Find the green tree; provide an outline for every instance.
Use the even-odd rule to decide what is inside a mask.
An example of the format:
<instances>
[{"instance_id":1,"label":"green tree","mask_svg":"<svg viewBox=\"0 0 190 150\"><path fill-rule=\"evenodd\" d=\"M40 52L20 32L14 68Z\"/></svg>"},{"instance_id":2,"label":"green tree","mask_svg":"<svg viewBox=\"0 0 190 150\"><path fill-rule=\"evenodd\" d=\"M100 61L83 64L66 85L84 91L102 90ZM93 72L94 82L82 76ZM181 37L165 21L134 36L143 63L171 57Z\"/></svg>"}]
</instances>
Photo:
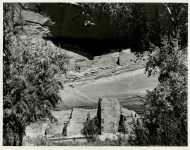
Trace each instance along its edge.
<instances>
[{"instance_id":1,"label":"green tree","mask_svg":"<svg viewBox=\"0 0 190 150\"><path fill-rule=\"evenodd\" d=\"M188 13L188 7L187 3L179 3L175 4L171 3L167 3L162 5L166 6L165 7L166 11L162 13L161 17L164 21L162 22L169 34L171 36L174 38L179 38L179 43L182 47L183 46L187 46L187 25ZM181 40L186 40L183 42L181 42ZM183 37L185 39L180 39ZM168 26L165 24L169 24ZM185 45L182 44L185 43L186 43Z\"/></svg>"},{"instance_id":2,"label":"green tree","mask_svg":"<svg viewBox=\"0 0 190 150\"><path fill-rule=\"evenodd\" d=\"M147 94L143 100L143 119L142 124L134 123L134 131L129 140L130 144L135 145L168 145L172 146L176 145L178 146L187 145L187 47L187 4L163 4L166 11L160 12L161 28L162 32L161 37L165 37L162 40L162 46L152 46L151 51L153 51L149 58L146 68L146 72L148 72L148 76L154 75L156 73L160 74L158 78L159 82L158 86L152 91L148 91Z\"/></svg>"},{"instance_id":3,"label":"green tree","mask_svg":"<svg viewBox=\"0 0 190 150\"><path fill-rule=\"evenodd\" d=\"M113 27L113 30L116 30L116 35L112 36L114 37L118 40L119 39L124 42L128 43L129 46L135 51L145 51L149 45L149 40L152 38L148 37L149 27L150 29L146 10L143 4L141 3L79 3L79 4L84 12L83 14L86 16L86 19L97 24L102 20L107 18L109 22L106 24Z\"/></svg>"},{"instance_id":4,"label":"green tree","mask_svg":"<svg viewBox=\"0 0 190 150\"><path fill-rule=\"evenodd\" d=\"M170 39L165 39L163 44L164 46L160 48L157 47L154 54L149 58L146 69L149 75L154 74L156 69L159 73L159 78L158 76L159 83L157 87L152 91L148 91L144 99L144 108L143 119L142 124L139 125L135 124L134 133L130 139L130 144L135 145L179 145L187 145L187 61L187 49L181 49L178 45L178 40Z\"/></svg>"},{"instance_id":5,"label":"green tree","mask_svg":"<svg viewBox=\"0 0 190 150\"><path fill-rule=\"evenodd\" d=\"M180 44L182 48L187 47L187 18L188 13L187 9L188 7L187 3L156 3L158 4L150 3L78 3L79 6L82 7L83 14L85 15L86 19L97 24L99 23L101 19L105 19L110 18L108 25L116 27L113 29L117 30L116 38L124 41L128 43L132 50L140 52L151 50L150 49L151 44L161 47L162 46L162 37L166 35L169 37L178 38Z\"/></svg>"},{"instance_id":6,"label":"green tree","mask_svg":"<svg viewBox=\"0 0 190 150\"><path fill-rule=\"evenodd\" d=\"M23 41L19 36L19 33L28 32L23 30L22 18L16 22L14 17L17 9L21 9L18 4L5 3L3 7L4 9L4 17L3 22L4 32L3 39L4 43L3 56L3 140L4 138L3 145L22 145L23 136L25 135L25 127L31 123L44 118L48 118L52 121L56 120L51 113L51 111L56 105L60 99L58 93L59 89L63 87L62 83L60 79L61 75L65 73L65 64L67 61L67 57L62 53L58 50L53 50L48 47L45 40L42 39L42 37L28 36L27 35ZM35 39L35 44L31 41ZM10 139L11 136L12 142Z\"/></svg>"},{"instance_id":7,"label":"green tree","mask_svg":"<svg viewBox=\"0 0 190 150\"><path fill-rule=\"evenodd\" d=\"M84 122L84 125L83 123L84 127L81 131L81 132L86 138L88 143L89 142L95 142L97 139L98 134L100 133L100 129L98 127L99 122L98 121L97 117L93 118L95 119L87 120L88 121Z\"/></svg>"}]
</instances>

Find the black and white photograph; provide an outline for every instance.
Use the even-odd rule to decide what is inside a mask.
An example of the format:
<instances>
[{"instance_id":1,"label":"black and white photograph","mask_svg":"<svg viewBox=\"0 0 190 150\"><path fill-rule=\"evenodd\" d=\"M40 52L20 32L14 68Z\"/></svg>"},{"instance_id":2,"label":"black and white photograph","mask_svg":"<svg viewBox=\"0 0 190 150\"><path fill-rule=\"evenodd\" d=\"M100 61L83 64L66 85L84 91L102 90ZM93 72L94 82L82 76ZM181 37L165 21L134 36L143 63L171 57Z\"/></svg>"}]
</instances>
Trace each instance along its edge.
<instances>
[{"instance_id":1,"label":"black and white photograph","mask_svg":"<svg viewBox=\"0 0 190 150\"><path fill-rule=\"evenodd\" d=\"M2 146L103 146L127 146L147 146L188 147L188 3L182 2L156 2L107 2L7 2L3 2L3 41L2 68L3 72L2 129Z\"/></svg>"}]
</instances>

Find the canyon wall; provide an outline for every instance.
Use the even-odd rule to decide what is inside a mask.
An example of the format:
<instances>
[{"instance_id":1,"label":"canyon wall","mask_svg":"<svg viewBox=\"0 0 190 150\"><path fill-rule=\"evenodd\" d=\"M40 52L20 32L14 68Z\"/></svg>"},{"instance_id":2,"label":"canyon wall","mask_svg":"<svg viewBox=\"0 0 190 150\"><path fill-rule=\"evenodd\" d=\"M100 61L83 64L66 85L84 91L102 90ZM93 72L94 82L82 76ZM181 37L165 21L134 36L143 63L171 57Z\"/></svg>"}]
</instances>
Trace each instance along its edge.
<instances>
[{"instance_id":1,"label":"canyon wall","mask_svg":"<svg viewBox=\"0 0 190 150\"><path fill-rule=\"evenodd\" d=\"M101 118L104 120L102 124L102 132L117 132L120 125L121 116L123 116L127 127L132 121L130 114L137 114L134 112L140 113L140 104L138 96L146 95L146 90L152 90L158 84L157 76L149 77L143 72L148 58L148 53L146 52L140 57L129 49L118 50L116 49L110 49L110 52L99 56L96 56L91 60L79 54L81 52L76 53L72 52L54 44L51 40L45 38L51 35L49 28L53 22L39 14L28 10L22 10L21 13L24 21L23 30L19 34L21 40L19 41L15 39L15 45L23 44L27 38L30 42L31 50L39 47L44 48L43 44L49 49L57 52L68 57L68 63L64 64L67 70L66 74L63 74L61 79L64 84L64 89L60 90L59 94L62 100L57 106L55 111L52 112L57 119L57 122L50 122L47 120L29 125L26 129L26 135L25 139L32 137L45 136L45 134L50 137L59 137L65 135L65 131L67 136L75 136L81 132L79 131L83 128L83 124L86 120L87 114L90 114L91 119L97 115L97 108L101 109ZM100 106L97 105L100 97L104 97L108 101ZM114 111L109 116L112 106ZM113 98L116 103L111 103ZM119 102L115 101L117 98Z\"/></svg>"}]
</instances>

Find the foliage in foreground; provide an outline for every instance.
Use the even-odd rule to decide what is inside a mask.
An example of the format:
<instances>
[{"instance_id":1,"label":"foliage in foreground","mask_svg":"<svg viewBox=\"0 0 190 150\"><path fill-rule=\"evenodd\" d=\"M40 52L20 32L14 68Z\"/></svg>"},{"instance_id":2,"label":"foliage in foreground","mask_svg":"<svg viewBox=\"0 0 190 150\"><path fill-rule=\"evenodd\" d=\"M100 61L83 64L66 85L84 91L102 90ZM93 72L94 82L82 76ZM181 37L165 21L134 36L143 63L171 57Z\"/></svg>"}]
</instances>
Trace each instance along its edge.
<instances>
[{"instance_id":1,"label":"foliage in foreground","mask_svg":"<svg viewBox=\"0 0 190 150\"><path fill-rule=\"evenodd\" d=\"M150 56L149 62L147 64L147 70L150 76L156 72L154 71L159 71L159 83L157 87L152 91L148 91L148 92L144 99L144 113L143 124L139 125L135 124L133 135L130 136L129 144L134 145L157 145L178 146L187 145L187 63L186 65L187 57L187 49L180 50L180 47L178 47L178 40L168 39L170 40L165 39L165 43L163 43L164 46L160 48L156 48L154 55Z\"/></svg>"},{"instance_id":2,"label":"foliage in foreground","mask_svg":"<svg viewBox=\"0 0 190 150\"><path fill-rule=\"evenodd\" d=\"M4 138L3 145L22 145L23 136L25 135L25 127L31 123L36 121L48 117L52 121L55 119L52 115L50 110L55 107L58 102L60 98L58 94L59 89L62 88L62 83L59 79L61 74L64 74L65 70L64 66L67 59L65 55L61 53L57 50L53 50L49 49L42 37L30 36L24 35L26 36L24 40L19 37L19 33L27 32L22 29L22 19L18 22L16 22L14 17L17 9L19 9L19 5L8 3L4 4L4 5L4 17L3 22L4 32L3 39L4 43L3 52L3 140Z\"/></svg>"},{"instance_id":3,"label":"foliage in foreground","mask_svg":"<svg viewBox=\"0 0 190 150\"><path fill-rule=\"evenodd\" d=\"M73 143L79 145L96 146L125 146L129 145L128 142L127 137L126 139L125 132L127 131L123 130L121 131L125 133L122 135L117 135L117 138L113 138L113 139L106 138L106 139L102 141L99 139L100 131L99 126L99 122L96 116L94 119L88 120L85 122L84 121L84 126L81 132L86 138L87 142L79 143ZM72 143L66 143L64 143L69 145L70 144L72 145ZM63 142L62 144L64 144Z\"/></svg>"},{"instance_id":4,"label":"foliage in foreground","mask_svg":"<svg viewBox=\"0 0 190 150\"><path fill-rule=\"evenodd\" d=\"M95 119L88 120L85 122L84 122L83 126L84 124L83 130L82 128L81 132L86 138L88 142L95 142L97 140L98 136L98 135L100 132L98 125L99 122L98 121L97 117L93 118Z\"/></svg>"}]
</instances>

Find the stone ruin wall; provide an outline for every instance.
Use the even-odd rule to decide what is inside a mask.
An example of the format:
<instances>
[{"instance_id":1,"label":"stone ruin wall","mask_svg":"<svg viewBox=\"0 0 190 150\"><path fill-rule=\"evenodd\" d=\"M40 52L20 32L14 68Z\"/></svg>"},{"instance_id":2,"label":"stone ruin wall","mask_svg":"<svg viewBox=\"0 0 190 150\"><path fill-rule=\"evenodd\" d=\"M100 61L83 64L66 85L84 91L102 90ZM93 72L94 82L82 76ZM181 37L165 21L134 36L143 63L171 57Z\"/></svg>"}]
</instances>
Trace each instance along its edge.
<instances>
[{"instance_id":1,"label":"stone ruin wall","mask_svg":"<svg viewBox=\"0 0 190 150\"><path fill-rule=\"evenodd\" d=\"M36 138L40 136L45 136L45 132L49 131L48 132L47 134L50 136L62 135L62 131L65 124L70 120L72 112L72 110L65 110L61 111L52 111L52 113L57 120L57 122L53 123L52 123L48 120L40 121L33 123L26 127L26 134L25 139L30 138Z\"/></svg>"},{"instance_id":2,"label":"stone ruin wall","mask_svg":"<svg viewBox=\"0 0 190 150\"><path fill-rule=\"evenodd\" d=\"M132 121L133 119L137 120L141 117L133 111L123 108L119 103L117 99L113 98L103 98L101 99L100 99L98 104L98 108L93 109L75 108L71 109L73 110L57 111L53 111L54 116L57 118L57 122L53 122L53 123L47 120L45 121L34 123L26 127L26 135L24 139L24 141L28 141L30 139L38 138L39 136L43 137L44 136L54 138L58 138L63 137L67 138L78 137L83 136L80 131L82 130L84 126L83 127L84 122L85 122L90 119L90 120L95 118L96 117L98 118L99 126L100 132L101 130L101 135L103 135L109 133L113 134L114 133L118 133L120 129L122 124L124 124L126 129L128 133L132 131ZM91 118L88 118L88 114L89 116ZM63 134L63 130L65 130L64 132Z\"/></svg>"},{"instance_id":3,"label":"stone ruin wall","mask_svg":"<svg viewBox=\"0 0 190 150\"><path fill-rule=\"evenodd\" d=\"M121 127L123 123L125 127L128 132L128 133L132 131L132 121L133 119L137 120L141 117L135 112L122 107L119 102L116 98L101 98L98 103L98 108L92 109L77 108L73 108L71 117L67 124L65 132L65 136L69 137L76 136L82 136L81 133L82 128L83 130L83 125L87 120L87 118L91 120L97 117L99 124L99 128L101 132L101 134L110 133L117 133ZM89 116L91 118L88 118L88 114Z\"/></svg>"},{"instance_id":4,"label":"stone ruin wall","mask_svg":"<svg viewBox=\"0 0 190 150\"><path fill-rule=\"evenodd\" d=\"M90 118L94 118L96 115L97 109L89 109L77 108L73 108L72 115L72 116L67 125L66 130L66 136L67 136L71 137L69 136L81 135L81 131L83 128L83 123L86 122L88 115L89 113Z\"/></svg>"},{"instance_id":5,"label":"stone ruin wall","mask_svg":"<svg viewBox=\"0 0 190 150\"><path fill-rule=\"evenodd\" d=\"M121 113L120 110L121 108L118 100L114 98L104 98L99 100L98 109L98 119L100 123L100 127L102 135L104 133L114 133L118 132L119 122Z\"/></svg>"},{"instance_id":6,"label":"stone ruin wall","mask_svg":"<svg viewBox=\"0 0 190 150\"><path fill-rule=\"evenodd\" d=\"M111 53L102 55L100 56L95 56L93 60L83 59L79 59L76 57L71 58L69 61L68 67L68 71L81 72L82 72L89 68L101 67L108 66L130 66L144 64L147 62L148 56L148 52L144 52L141 57L137 57L137 55L136 54L131 52L131 49L126 49L119 52L111 51Z\"/></svg>"},{"instance_id":7,"label":"stone ruin wall","mask_svg":"<svg viewBox=\"0 0 190 150\"><path fill-rule=\"evenodd\" d=\"M99 120L100 124L99 128L101 129L101 134L108 133L116 133L121 131L122 126L124 127L128 134L129 133L132 131L132 123L133 119L137 121L140 117L137 113L132 110L128 110L128 109L122 107L119 102L116 98L103 98L99 100L98 107L97 115Z\"/></svg>"}]
</instances>

